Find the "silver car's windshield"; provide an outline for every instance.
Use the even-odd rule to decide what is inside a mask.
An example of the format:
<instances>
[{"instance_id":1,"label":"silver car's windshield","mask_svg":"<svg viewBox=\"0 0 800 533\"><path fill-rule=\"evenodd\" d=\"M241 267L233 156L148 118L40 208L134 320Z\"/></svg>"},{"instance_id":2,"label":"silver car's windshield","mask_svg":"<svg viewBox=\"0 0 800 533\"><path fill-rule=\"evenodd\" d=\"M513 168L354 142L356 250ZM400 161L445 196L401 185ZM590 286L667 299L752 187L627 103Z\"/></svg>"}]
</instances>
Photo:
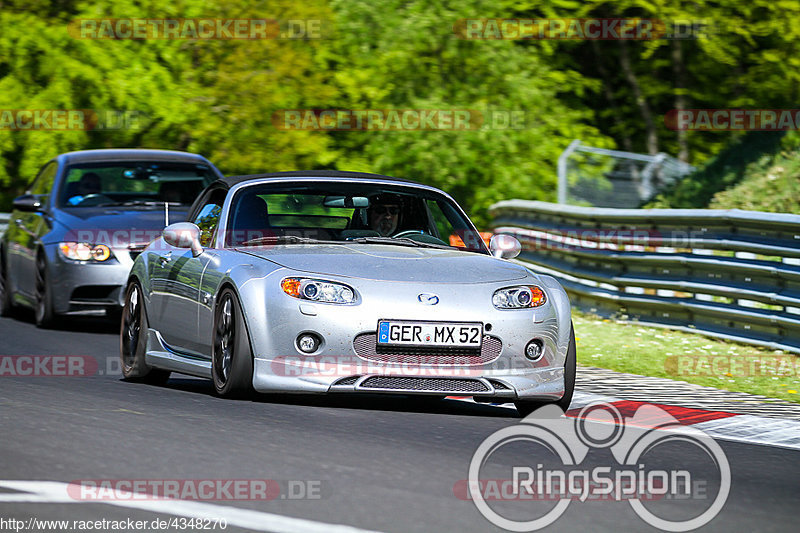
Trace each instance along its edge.
<instances>
[{"instance_id":1,"label":"silver car's windshield","mask_svg":"<svg viewBox=\"0 0 800 533\"><path fill-rule=\"evenodd\" d=\"M190 205L199 192L212 182L216 177L208 166L200 164L167 162L132 161L130 162L109 162L73 165L68 167L66 177L62 182L58 198L60 207L137 206L162 206L165 202L178 205Z\"/></svg>"},{"instance_id":2,"label":"silver car's windshield","mask_svg":"<svg viewBox=\"0 0 800 533\"><path fill-rule=\"evenodd\" d=\"M245 187L233 198L230 210L227 241L230 246L255 246L267 244L344 243L379 244L439 248L454 248L483 253L489 253L479 233L451 200L435 191L368 183L317 182L313 184L291 185L268 184Z\"/></svg>"}]
</instances>

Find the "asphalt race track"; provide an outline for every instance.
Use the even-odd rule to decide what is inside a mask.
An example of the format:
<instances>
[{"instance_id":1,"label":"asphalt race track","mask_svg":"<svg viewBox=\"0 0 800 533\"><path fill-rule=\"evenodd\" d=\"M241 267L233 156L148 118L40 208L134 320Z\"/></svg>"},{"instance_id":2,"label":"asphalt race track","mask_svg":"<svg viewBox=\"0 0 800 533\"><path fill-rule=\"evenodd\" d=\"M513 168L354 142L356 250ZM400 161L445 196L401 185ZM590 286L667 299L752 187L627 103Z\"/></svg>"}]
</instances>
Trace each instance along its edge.
<instances>
[{"instance_id":1,"label":"asphalt race track","mask_svg":"<svg viewBox=\"0 0 800 533\"><path fill-rule=\"evenodd\" d=\"M454 487L467 478L470 459L482 441L493 432L520 422L514 409L455 400L421 401L398 397L258 397L250 402L217 399L210 382L174 375L167 385L161 387L123 382L118 371L118 339L115 325L104 321L70 320L61 329L39 330L26 317L0 320L0 356L88 356L98 364L92 375L75 377L1 376L0 386L0 518L27 521L31 518L47 520L170 520L179 517L226 518L228 531L500 531L480 514L473 503L455 496ZM796 531L800 477L800 450L717 439L731 466L731 490L723 510L700 531ZM228 499L224 501L90 501L65 496L64 485L75 480L271 480L281 491L271 499ZM548 531L658 531L635 514L627 501L574 501ZM520 447L496 457L499 467L536 462ZM608 464L607 453L590 453L582 466ZM662 462L680 465L685 457L665 448ZM664 503L667 514L678 503ZM0 530L12 529L0 519Z\"/></svg>"}]
</instances>

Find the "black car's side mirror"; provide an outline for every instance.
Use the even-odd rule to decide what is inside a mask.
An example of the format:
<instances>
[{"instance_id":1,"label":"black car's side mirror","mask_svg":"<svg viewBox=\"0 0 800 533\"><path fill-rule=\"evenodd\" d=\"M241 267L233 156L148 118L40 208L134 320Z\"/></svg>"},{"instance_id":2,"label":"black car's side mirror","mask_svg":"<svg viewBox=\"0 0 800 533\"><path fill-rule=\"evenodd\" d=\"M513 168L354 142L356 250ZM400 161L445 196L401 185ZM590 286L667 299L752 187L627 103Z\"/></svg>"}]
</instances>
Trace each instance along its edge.
<instances>
[{"instance_id":1,"label":"black car's side mirror","mask_svg":"<svg viewBox=\"0 0 800 533\"><path fill-rule=\"evenodd\" d=\"M13 204L13 208L17 210L29 212L34 212L40 210L42 206L41 200L39 196L30 194L25 194L14 199Z\"/></svg>"}]
</instances>

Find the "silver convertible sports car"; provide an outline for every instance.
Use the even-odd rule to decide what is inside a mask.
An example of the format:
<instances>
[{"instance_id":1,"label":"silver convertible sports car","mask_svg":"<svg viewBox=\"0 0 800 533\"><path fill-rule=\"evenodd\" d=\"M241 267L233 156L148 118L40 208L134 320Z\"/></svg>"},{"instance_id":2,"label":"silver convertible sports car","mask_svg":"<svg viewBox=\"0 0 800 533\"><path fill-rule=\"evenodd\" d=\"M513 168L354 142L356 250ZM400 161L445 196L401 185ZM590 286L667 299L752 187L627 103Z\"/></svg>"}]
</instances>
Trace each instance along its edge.
<instances>
[{"instance_id":1,"label":"silver convertible sports car","mask_svg":"<svg viewBox=\"0 0 800 533\"><path fill-rule=\"evenodd\" d=\"M128 279L121 328L121 361L126 379L162 383L174 372L209 378L221 396L242 396L254 391L269 393L380 393L469 397L482 402L514 402L521 413L528 413L543 403L554 403L566 410L572 397L577 363L568 296L555 279L508 261L520 252L520 243L512 236L494 235L488 247L466 215L451 197L436 188L396 178L349 172L289 172L219 179L202 192L191 208L186 222L172 224L136 258Z\"/></svg>"}]
</instances>

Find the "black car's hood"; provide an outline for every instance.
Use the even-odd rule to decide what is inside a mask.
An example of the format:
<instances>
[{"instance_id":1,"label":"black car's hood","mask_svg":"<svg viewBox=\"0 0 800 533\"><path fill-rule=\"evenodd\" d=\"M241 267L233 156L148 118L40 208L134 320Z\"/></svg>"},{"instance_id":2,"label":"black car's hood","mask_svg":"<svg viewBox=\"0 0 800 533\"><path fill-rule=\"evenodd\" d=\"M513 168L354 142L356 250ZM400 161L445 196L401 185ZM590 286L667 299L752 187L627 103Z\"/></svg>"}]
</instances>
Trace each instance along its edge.
<instances>
[{"instance_id":1,"label":"black car's hood","mask_svg":"<svg viewBox=\"0 0 800 533\"><path fill-rule=\"evenodd\" d=\"M113 207L87 207L58 209L54 213L54 220L61 230L59 240L64 241L103 243L117 247L132 244L147 244L159 236L166 224L165 211L163 206L156 207L144 206L118 206ZM169 224L185 220L189 208L183 207L169 206Z\"/></svg>"}]
</instances>

